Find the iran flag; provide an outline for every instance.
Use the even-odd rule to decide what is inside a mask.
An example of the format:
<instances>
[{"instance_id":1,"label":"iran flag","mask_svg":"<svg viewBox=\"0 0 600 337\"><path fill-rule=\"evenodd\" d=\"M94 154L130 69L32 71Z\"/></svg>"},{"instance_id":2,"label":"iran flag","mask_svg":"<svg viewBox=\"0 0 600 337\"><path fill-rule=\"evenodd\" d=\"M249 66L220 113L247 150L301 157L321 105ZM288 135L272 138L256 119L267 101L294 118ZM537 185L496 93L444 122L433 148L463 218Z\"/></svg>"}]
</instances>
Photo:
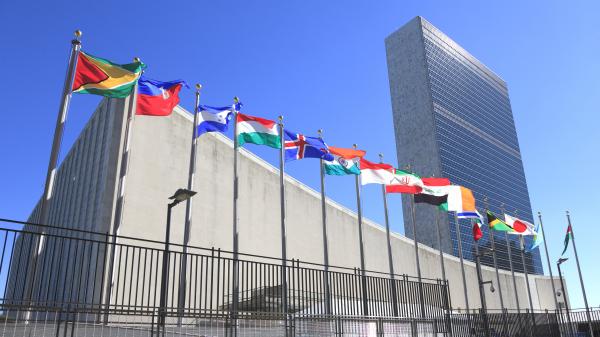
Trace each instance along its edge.
<instances>
[{"instance_id":1,"label":"iran flag","mask_svg":"<svg viewBox=\"0 0 600 337\"><path fill-rule=\"evenodd\" d=\"M525 235L536 235L535 229L534 225L528 222L509 215L505 214L505 223L512 227L514 231L506 232L510 234Z\"/></svg>"}]
</instances>

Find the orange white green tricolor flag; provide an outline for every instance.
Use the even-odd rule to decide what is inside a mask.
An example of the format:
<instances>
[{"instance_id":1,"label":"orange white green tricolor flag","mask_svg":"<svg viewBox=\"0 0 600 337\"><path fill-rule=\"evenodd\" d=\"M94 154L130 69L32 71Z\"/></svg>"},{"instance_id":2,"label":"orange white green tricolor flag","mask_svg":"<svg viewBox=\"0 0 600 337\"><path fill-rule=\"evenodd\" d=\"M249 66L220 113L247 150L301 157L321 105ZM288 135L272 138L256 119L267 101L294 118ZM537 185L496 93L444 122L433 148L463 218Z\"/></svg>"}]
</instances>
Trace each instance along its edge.
<instances>
[{"instance_id":1,"label":"orange white green tricolor flag","mask_svg":"<svg viewBox=\"0 0 600 337\"><path fill-rule=\"evenodd\" d=\"M453 211L458 213L469 212L473 212L476 210L475 203L475 199L471 190L462 186L455 185L449 187L448 199L447 200L448 205L447 207L447 211Z\"/></svg>"},{"instance_id":2,"label":"orange white green tricolor flag","mask_svg":"<svg viewBox=\"0 0 600 337\"><path fill-rule=\"evenodd\" d=\"M123 98L129 96L138 80L145 66L143 62L135 62L122 65L114 63L108 60L92 56L81 51L78 56L77 64L74 77L72 91L76 93L94 94L114 98Z\"/></svg>"},{"instance_id":3,"label":"orange white green tricolor flag","mask_svg":"<svg viewBox=\"0 0 600 337\"><path fill-rule=\"evenodd\" d=\"M367 153L362 150L333 147L328 147L329 151L334 157L332 161L324 160L324 169L326 174L331 175L346 175L353 174L357 175L362 174L359 165L360 159Z\"/></svg>"}]
</instances>

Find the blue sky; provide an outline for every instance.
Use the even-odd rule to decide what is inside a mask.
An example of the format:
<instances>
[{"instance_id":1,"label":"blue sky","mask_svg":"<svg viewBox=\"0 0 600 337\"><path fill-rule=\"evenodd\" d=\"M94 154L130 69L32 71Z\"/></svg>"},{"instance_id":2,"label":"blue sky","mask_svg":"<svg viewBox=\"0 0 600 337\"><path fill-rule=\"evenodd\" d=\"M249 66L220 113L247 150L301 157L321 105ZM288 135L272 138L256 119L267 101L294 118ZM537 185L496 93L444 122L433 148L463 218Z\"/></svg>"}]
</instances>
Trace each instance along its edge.
<instances>
[{"instance_id":1,"label":"blue sky","mask_svg":"<svg viewBox=\"0 0 600 337\"><path fill-rule=\"evenodd\" d=\"M202 103L216 105L229 104L234 94L242 98L247 113L273 118L282 113L290 129L312 135L321 127L328 144L347 148L357 142L373 161L381 151L388 162L396 164L395 148L385 55L384 38L416 15L421 15L462 45L508 83L533 209L543 213L552 262L560 255L566 224L564 210L571 210L590 305L600 306L600 290L595 282L600 276L594 262L599 231L596 224L600 185L594 177L598 170L600 78L600 20L600 3L596 1L349 1L237 1L119 2L115 1L81 2L0 2L0 38L3 79L1 83L0 158L4 158L0 176L0 217L25 220L42 191L72 31L82 29L84 50L123 64L138 56L149 66L147 76L164 80L183 78L191 84L203 83ZM76 95L73 99L63 144L63 156L101 98L89 95ZM351 208L355 208L352 178L334 177L326 181L330 197ZM307 160L288 164L289 174L318 189L318 162ZM364 215L382 223L383 217L379 186L364 187ZM573 257L564 267L573 306L583 306ZM389 200L393 230L403 233L400 198L393 195ZM251 149L274 164L277 153L255 147ZM192 109L193 92L182 93L182 106Z\"/></svg>"}]
</instances>

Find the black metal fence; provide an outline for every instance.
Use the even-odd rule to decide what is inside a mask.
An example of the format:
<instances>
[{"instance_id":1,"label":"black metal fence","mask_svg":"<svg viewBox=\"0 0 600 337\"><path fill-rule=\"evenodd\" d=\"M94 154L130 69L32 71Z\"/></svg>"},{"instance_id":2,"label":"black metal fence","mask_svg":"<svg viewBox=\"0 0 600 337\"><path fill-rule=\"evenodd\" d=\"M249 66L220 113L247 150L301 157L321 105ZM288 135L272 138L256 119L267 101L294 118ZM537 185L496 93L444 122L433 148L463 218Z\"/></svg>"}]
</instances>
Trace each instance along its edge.
<instances>
[{"instance_id":1,"label":"black metal fence","mask_svg":"<svg viewBox=\"0 0 600 337\"><path fill-rule=\"evenodd\" d=\"M327 272L322 265L290 260L284 268L279 259L242 253L236 261L231 253L218 249L173 245L166 251L163 242L109 234L33 224L0 219L0 281L2 298L0 302L0 336L159 336L412 336L444 336L569 337L590 336L586 311L558 312L525 312L493 311L462 314L452 310L447 281L424 279L420 286L416 278L399 274L392 280L386 274L369 271L363 275L357 268L330 267ZM237 311L233 312L234 272L237 268L239 293ZM600 336L600 309L590 313L595 334ZM284 270L288 281L284 292L282 277ZM283 307L283 294L287 294L288 308ZM166 296L164 305L160 304L161 292Z\"/></svg>"},{"instance_id":2,"label":"black metal fence","mask_svg":"<svg viewBox=\"0 0 600 337\"><path fill-rule=\"evenodd\" d=\"M257 255L243 254L236 261L230 252L212 248L186 247L172 244L167 252L162 242L129 237L4 220L0 225L0 275L6 271L7 280L2 299L4 304L27 304L33 306L52 307L126 309L143 309L160 307L161 290L167 293L164 307L177 308L191 312L225 315L231 311L234 299L234 270L239 271L237 312L284 313L310 315L328 314L354 316L364 316L365 302L369 316L435 318L444 317L450 306L447 283L441 280L424 279L420 286L416 278L400 274L393 280L383 274L367 271L363 276L359 269L332 267L325 271L324 266L290 259L286 267L282 267L281 260ZM283 291L282 272L287 276L286 292ZM282 297L287 294L288 309L284 310ZM362 282L366 283L366 294L362 289ZM162 281L163 272L166 276L164 285ZM397 313L393 310L395 302L397 306ZM420 303L422 290L424 302Z\"/></svg>"}]
</instances>

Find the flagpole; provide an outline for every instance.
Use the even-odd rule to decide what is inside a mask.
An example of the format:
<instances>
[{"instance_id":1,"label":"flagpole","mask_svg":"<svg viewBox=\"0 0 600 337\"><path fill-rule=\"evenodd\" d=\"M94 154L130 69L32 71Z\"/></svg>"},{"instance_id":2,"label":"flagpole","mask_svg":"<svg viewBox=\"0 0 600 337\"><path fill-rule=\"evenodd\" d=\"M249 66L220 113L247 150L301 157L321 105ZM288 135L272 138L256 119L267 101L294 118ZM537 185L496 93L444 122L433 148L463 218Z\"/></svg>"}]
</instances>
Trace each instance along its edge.
<instances>
[{"instance_id":1,"label":"flagpole","mask_svg":"<svg viewBox=\"0 0 600 337\"><path fill-rule=\"evenodd\" d=\"M424 295L423 292L422 277L420 265L419 251L418 244L416 224L415 206L414 199L414 194L411 194L410 199L410 204L412 220L413 237L414 241L415 258L418 278L418 286L420 302L421 316L425 317ZM408 171L410 171L410 164L408 167Z\"/></svg>"},{"instance_id":2,"label":"flagpole","mask_svg":"<svg viewBox=\"0 0 600 337\"><path fill-rule=\"evenodd\" d=\"M325 299L325 313L330 316L331 312L331 305L329 275L329 264L328 241L328 236L326 214L326 207L325 184L325 179L324 162L322 158L320 158L320 170L321 192L322 221L323 243L324 265L324 277ZM322 140L322 131L320 128L318 131L319 136Z\"/></svg>"},{"instance_id":3,"label":"flagpole","mask_svg":"<svg viewBox=\"0 0 600 337\"><path fill-rule=\"evenodd\" d=\"M593 330L591 317L586 293L585 289L581 270L576 247L574 236L573 226L572 225L569 211L566 211L567 220L569 225L571 229L571 239L573 243L573 250L575 255L576 261L580 282L582 293L584 298L584 302L586 309L586 313L591 337L594 337L594 334Z\"/></svg>"},{"instance_id":4,"label":"flagpole","mask_svg":"<svg viewBox=\"0 0 600 337\"><path fill-rule=\"evenodd\" d=\"M57 118L51 152L46 178L44 192L40 207L40 217L38 223L46 225L48 220L50 199L52 198L53 187L55 178L57 165L67 116L72 95L72 87L79 53L81 49L81 37L82 33L79 29L74 32L75 37L71 42L71 51L68 64L59 111Z\"/></svg>"},{"instance_id":5,"label":"flagpole","mask_svg":"<svg viewBox=\"0 0 600 337\"><path fill-rule=\"evenodd\" d=\"M386 190L385 185L381 185L382 191L384 210L384 215L386 230L388 256L391 290L393 310L393 314L396 318L399 314L398 309L396 284L393 259L389 219ZM379 154L380 159L380 163L383 163L383 154Z\"/></svg>"},{"instance_id":6,"label":"flagpole","mask_svg":"<svg viewBox=\"0 0 600 337\"><path fill-rule=\"evenodd\" d=\"M505 231L504 236L505 234L505 242L506 242L510 268L513 281L513 286L517 309L517 313L520 314L520 306L518 293L517 289L517 285L512 258L512 249L510 241L507 233ZM505 213L504 207L504 203L502 203L500 207L503 214Z\"/></svg>"},{"instance_id":7,"label":"flagpole","mask_svg":"<svg viewBox=\"0 0 600 337\"><path fill-rule=\"evenodd\" d=\"M520 250L523 267L524 277L525 275L526 287L528 295L529 306L532 313L533 314L534 307L533 309L533 307L531 291L528 279L528 273L525 258L524 236L525 235L519 235L520 239ZM515 210L515 216L517 216L517 210Z\"/></svg>"},{"instance_id":8,"label":"flagpole","mask_svg":"<svg viewBox=\"0 0 600 337\"><path fill-rule=\"evenodd\" d=\"M542 238L544 245L547 261L549 272L551 279L552 288L553 292L553 298L555 303L555 307L557 311L559 309L558 302L556 295L556 290L553 277L552 268L548 251L546 240L543 223L542 222L542 217L541 212L538 212L538 214L539 222L542 233Z\"/></svg>"},{"instance_id":9,"label":"flagpole","mask_svg":"<svg viewBox=\"0 0 600 337\"><path fill-rule=\"evenodd\" d=\"M360 194L360 175L356 175L355 180L357 203L357 215L358 219L359 241L360 254L361 270L361 282L363 305L363 315L368 317L368 309L367 288L365 270L364 246L363 241L362 215L361 199ZM353 148L356 149L357 148L357 144L353 144Z\"/></svg>"},{"instance_id":10,"label":"flagpole","mask_svg":"<svg viewBox=\"0 0 600 337\"><path fill-rule=\"evenodd\" d=\"M126 178L128 172L129 162L131 155L131 148L130 150L133 126L133 122L136 113L138 84L137 80L128 99L128 109L125 127L123 145L121 152L121 156L120 171L118 185L117 199L115 207L114 219L112 231L110 259L109 260L109 282L106 300L106 304L110 307L110 299L112 294L114 271L114 262L118 231L119 231L122 222L124 202ZM140 62L139 58L135 57L133 62ZM105 315L105 320L108 320L108 311Z\"/></svg>"},{"instance_id":11,"label":"flagpole","mask_svg":"<svg viewBox=\"0 0 600 337\"><path fill-rule=\"evenodd\" d=\"M237 336L237 324L239 293L239 239L237 207L238 193L238 166L237 168L238 154L237 121L237 104L239 103L239 99L236 95L233 100L234 102L232 106L233 119L234 123L233 140L234 144L233 148L234 152L233 161L233 217L232 221L233 229L232 227L233 243L233 280L232 313L233 336Z\"/></svg>"},{"instance_id":12,"label":"flagpole","mask_svg":"<svg viewBox=\"0 0 600 337\"><path fill-rule=\"evenodd\" d=\"M459 255L460 260L462 277L463 285L464 296L467 314L470 314L470 309L468 295L466 278L464 266L464 261L463 254L461 237L460 232L460 225L455 211L454 215L455 223L455 230L457 234L457 239Z\"/></svg>"},{"instance_id":13,"label":"flagpole","mask_svg":"<svg viewBox=\"0 0 600 337\"><path fill-rule=\"evenodd\" d=\"M493 260L496 276L498 292L499 297L502 311L504 313L505 308L503 298L500 280L499 272L498 268L494 234L492 230L488 228L489 238L491 245L493 257ZM484 200L485 207L484 214L487 214L487 210L489 209L488 199L485 195Z\"/></svg>"},{"instance_id":14,"label":"flagpole","mask_svg":"<svg viewBox=\"0 0 600 337\"><path fill-rule=\"evenodd\" d=\"M181 268L179 290L179 297L178 302L181 313L185 307L185 300L187 281L187 256L192 220L192 198L188 198L186 204L186 212L184 232L182 264ZM191 191L194 189L194 182L196 167L197 145L197 126L198 122L200 93L202 85L196 84L195 100L194 115L192 129L191 149L190 154L189 171L187 189ZM181 315L178 316L180 319Z\"/></svg>"},{"instance_id":15,"label":"flagpole","mask_svg":"<svg viewBox=\"0 0 600 337\"><path fill-rule=\"evenodd\" d=\"M442 244L442 230L440 220L440 212L436 211L435 215L435 219L437 228L437 237L439 252L441 271L442 275L442 279L447 282L445 264L443 253ZM436 175L432 174L432 177Z\"/></svg>"},{"instance_id":16,"label":"flagpole","mask_svg":"<svg viewBox=\"0 0 600 337\"><path fill-rule=\"evenodd\" d=\"M288 336L288 315L287 317L288 309L287 274L287 256L286 236L287 234L286 227L285 198L285 160L284 131L283 116L279 116L279 125L281 138L280 155L280 165L279 169L280 177L280 204L281 226L281 248L282 252L281 263L282 271L281 269L282 277L282 301L285 324L285 335Z\"/></svg>"},{"instance_id":17,"label":"flagpole","mask_svg":"<svg viewBox=\"0 0 600 337\"><path fill-rule=\"evenodd\" d=\"M44 225L48 225L49 209L51 201L59 155L67 116L72 95L72 89L77 62L79 53L81 49L81 39L82 33L79 29L74 32L74 38L71 42L71 50L64 82L63 90L55 127L54 135L53 139L43 195L40 202L40 213L38 223ZM36 228L35 231L39 230L41 234L36 245L36 253L32 258L31 264L37 269L37 258L43 248L44 240L44 232L43 228ZM30 286L26 287L28 293L23 299L27 299L32 296L34 284L33 281L27 278L27 283L31 282Z\"/></svg>"}]
</instances>

